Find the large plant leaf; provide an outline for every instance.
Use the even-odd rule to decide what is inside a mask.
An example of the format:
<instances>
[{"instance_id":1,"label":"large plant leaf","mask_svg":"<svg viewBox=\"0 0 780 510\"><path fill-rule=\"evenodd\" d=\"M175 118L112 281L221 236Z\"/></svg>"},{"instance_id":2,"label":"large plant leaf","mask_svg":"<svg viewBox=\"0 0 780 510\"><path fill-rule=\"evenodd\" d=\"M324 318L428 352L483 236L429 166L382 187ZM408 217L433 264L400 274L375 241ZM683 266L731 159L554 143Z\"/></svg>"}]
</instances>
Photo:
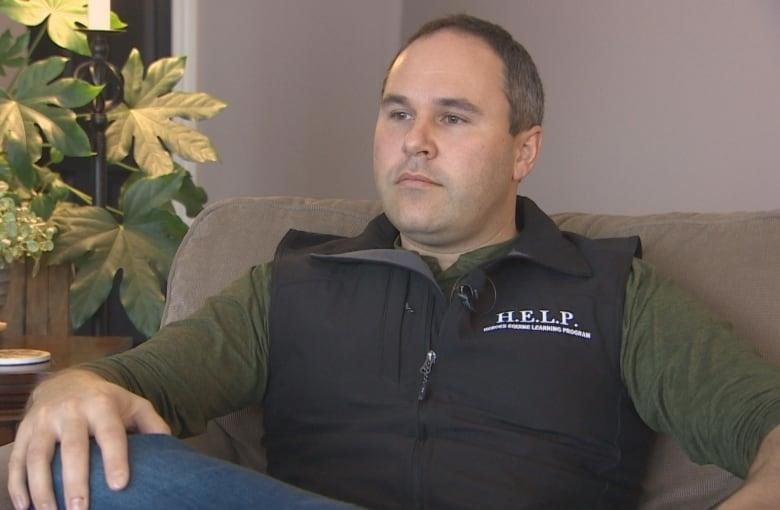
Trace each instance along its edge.
<instances>
[{"instance_id":1,"label":"large plant leaf","mask_svg":"<svg viewBox=\"0 0 780 510\"><path fill-rule=\"evenodd\" d=\"M39 25L45 22L49 38L56 44L61 47L86 56L91 54L85 34L77 30L77 23L87 27L87 12L85 0L1 0L0 5L0 12L18 22L31 27ZM111 29L124 29L127 25L112 12L111 19Z\"/></svg>"},{"instance_id":2,"label":"large plant leaf","mask_svg":"<svg viewBox=\"0 0 780 510\"><path fill-rule=\"evenodd\" d=\"M156 98L171 91L184 75L186 63L186 57L166 57L158 60L152 63L149 67L141 85L139 96L135 105L147 104ZM136 50L139 60L140 57Z\"/></svg>"},{"instance_id":3,"label":"large plant leaf","mask_svg":"<svg viewBox=\"0 0 780 510\"><path fill-rule=\"evenodd\" d=\"M33 63L19 74L18 81L12 92L13 97L22 100L44 102L65 108L74 108L83 106L90 101L102 90L102 86L94 85L76 78L69 78L55 79L62 74L68 59L64 57L54 56Z\"/></svg>"},{"instance_id":4,"label":"large plant leaf","mask_svg":"<svg viewBox=\"0 0 780 510\"><path fill-rule=\"evenodd\" d=\"M203 187L197 185L193 180L192 176L188 170L178 163L174 163L175 168L174 172L182 176L181 185L177 192L172 196L172 200L179 203L185 208L185 212L188 217L193 218L202 211L208 199L208 195ZM142 172L134 172L125 180L120 191L120 196L124 198L124 188L131 185L145 176ZM181 225L175 225L176 232L183 227L182 234L186 233L187 225L182 222Z\"/></svg>"},{"instance_id":5,"label":"large plant leaf","mask_svg":"<svg viewBox=\"0 0 780 510\"><path fill-rule=\"evenodd\" d=\"M117 273L121 270L120 299L129 317L137 329L146 335L151 335L159 328L164 301L162 293L173 256L182 236L171 236L170 222L181 221L165 207L181 184L182 175L171 174L162 177L140 179L127 188L123 199L125 214L121 223L104 209L96 207L59 207L52 218L61 232L55 240L55 250L50 258L53 263L73 262L76 266L76 277L71 287L71 320L76 328L92 316L107 297Z\"/></svg>"},{"instance_id":6,"label":"large plant leaf","mask_svg":"<svg viewBox=\"0 0 780 510\"><path fill-rule=\"evenodd\" d=\"M5 76L6 72L5 67L19 68L27 62L27 49L29 42L29 32L25 31L22 35L15 37L11 34L10 30L6 29L0 37L0 75Z\"/></svg>"},{"instance_id":7,"label":"large plant leaf","mask_svg":"<svg viewBox=\"0 0 780 510\"><path fill-rule=\"evenodd\" d=\"M47 167L43 167L35 166L38 177L38 188L32 194L30 201L32 210L40 217L47 221L50 218L58 204L69 198L73 195L85 203L90 204L92 200L90 196L71 186L64 182L59 174Z\"/></svg>"},{"instance_id":8,"label":"large plant leaf","mask_svg":"<svg viewBox=\"0 0 780 510\"><path fill-rule=\"evenodd\" d=\"M181 166L176 165L176 172L181 172L184 176L182 185L178 192L174 195L173 200L177 201L185 207L186 215L192 219L203 210L204 206L208 199L207 194L204 188L195 184L190 173Z\"/></svg>"},{"instance_id":9,"label":"large plant leaf","mask_svg":"<svg viewBox=\"0 0 780 510\"><path fill-rule=\"evenodd\" d=\"M130 105L137 105L143 85L144 73L144 65L139 52L136 48L133 48L130 53L126 62L121 71L124 83L123 98L124 102Z\"/></svg>"},{"instance_id":10,"label":"large plant leaf","mask_svg":"<svg viewBox=\"0 0 780 510\"><path fill-rule=\"evenodd\" d=\"M61 74L67 60L61 57L52 57L35 63L21 71L17 81L16 94L0 94L0 141L6 136L12 136L23 141L34 161L40 157L42 142L40 134L58 151L66 155L77 156L87 156L91 154L90 142L86 134L76 121L76 115L70 108L81 106L92 100L101 91L101 87L92 85L80 80L68 78L51 81Z\"/></svg>"},{"instance_id":11,"label":"large plant leaf","mask_svg":"<svg viewBox=\"0 0 780 510\"><path fill-rule=\"evenodd\" d=\"M20 183L25 187L29 189L33 188L38 182L35 167L27 151L24 141L16 137L16 133L8 132L3 140L2 147L5 153L8 165Z\"/></svg>"},{"instance_id":12,"label":"large plant leaf","mask_svg":"<svg viewBox=\"0 0 780 510\"><path fill-rule=\"evenodd\" d=\"M138 51L133 49L122 71L125 82L125 104L109 112L110 125L106 133L109 150L107 157L110 162L119 162L129 155L132 147L135 161L146 174L156 176L168 174L175 170L172 154L187 160L198 162L215 161L219 158L208 138L194 129L173 119L201 120L213 117L227 105L223 102L205 93L171 92L183 75L186 59L173 57L161 59L151 64L145 78L142 73L143 65Z\"/></svg>"},{"instance_id":13,"label":"large plant leaf","mask_svg":"<svg viewBox=\"0 0 780 510\"><path fill-rule=\"evenodd\" d=\"M159 178L146 178L140 179L127 188L122 199L122 203L126 218L125 223L132 223L135 219L144 217L154 210L162 207L169 203L182 184L183 175L177 174L170 174Z\"/></svg>"},{"instance_id":14,"label":"large plant leaf","mask_svg":"<svg viewBox=\"0 0 780 510\"><path fill-rule=\"evenodd\" d=\"M62 202L74 195L85 203L91 203L91 197L64 182L59 174L47 167L33 164L25 150L24 145L17 140L7 136L4 141L0 157L0 179L10 185L15 196L22 200L30 202L31 208L35 214L45 220L49 219L58 203Z\"/></svg>"}]
</instances>

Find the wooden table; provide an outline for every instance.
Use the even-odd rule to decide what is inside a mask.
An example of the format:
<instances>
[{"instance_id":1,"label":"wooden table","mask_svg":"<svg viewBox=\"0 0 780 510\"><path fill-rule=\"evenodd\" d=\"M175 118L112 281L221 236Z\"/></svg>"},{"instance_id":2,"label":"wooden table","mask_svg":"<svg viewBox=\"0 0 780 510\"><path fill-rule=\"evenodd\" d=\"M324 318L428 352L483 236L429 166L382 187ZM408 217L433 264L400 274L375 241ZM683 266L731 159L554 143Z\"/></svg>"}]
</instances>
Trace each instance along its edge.
<instances>
[{"instance_id":1,"label":"wooden table","mask_svg":"<svg viewBox=\"0 0 780 510\"><path fill-rule=\"evenodd\" d=\"M84 362L94 360L132 348L132 338L126 337L55 336L32 335L34 336L0 336L0 348L24 348L45 350L51 352L51 362L39 365L16 366L7 371L0 367L0 445L6 444L12 441L15 428L23 413L27 399L35 385L53 372Z\"/></svg>"}]
</instances>

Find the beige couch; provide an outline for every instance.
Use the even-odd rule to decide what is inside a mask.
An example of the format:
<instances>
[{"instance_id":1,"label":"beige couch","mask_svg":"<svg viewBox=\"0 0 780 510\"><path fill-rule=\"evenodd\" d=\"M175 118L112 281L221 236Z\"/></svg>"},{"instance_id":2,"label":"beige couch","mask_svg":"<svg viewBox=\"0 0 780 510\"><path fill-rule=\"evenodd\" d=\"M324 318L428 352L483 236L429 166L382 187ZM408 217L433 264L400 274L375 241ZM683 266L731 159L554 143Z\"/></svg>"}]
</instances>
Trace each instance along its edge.
<instances>
[{"instance_id":1,"label":"beige couch","mask_svg":"<svg viewBox=\"0 0 780 510\"><path fill-rule=\"evenodd\" d=\"M642 216L619 216L567 213L554 216L562 229L597 237L639 234L643 240L645 259L732 322L745 340L754 344L761 354L780 363L780 239L780 210L768 212L717 214L676 213ZM270 259L277 242L288 228L343 234L356 234L379 210L378 203L369 201L323 200L285 197L231 199L212 205L197 218L179 250L171 271L164 324L182 318L198 307L205 297L217 291L252 265ZM695 466L669 437L661 436L657 442L646 481L642 509L702 509L711 507L739 487L740 480L713 466ZM262 470L263 461L260 443L259 409L249 409L210 423L208 433L190 440L205 451ZM0 481L4 481L8 447L0 449ZM0 510L8 505L0 497Z\"/></svg>"}]
</instances>

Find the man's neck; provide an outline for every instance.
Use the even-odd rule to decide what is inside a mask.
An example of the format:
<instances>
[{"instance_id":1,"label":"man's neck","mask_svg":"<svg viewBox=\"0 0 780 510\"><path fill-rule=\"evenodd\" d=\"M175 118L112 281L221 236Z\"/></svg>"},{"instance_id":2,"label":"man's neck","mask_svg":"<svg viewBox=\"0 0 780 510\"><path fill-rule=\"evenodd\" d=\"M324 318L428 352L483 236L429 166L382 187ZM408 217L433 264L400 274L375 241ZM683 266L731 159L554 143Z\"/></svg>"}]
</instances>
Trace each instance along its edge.
<instances>
[{"instance_id":1,"label":"man's neck","mask_svg":"<svg viewBox=\"0 0 780 510\"><path fill-rule=\"evenodd\" d=\"M404 249L415 252L422 256L434 258L438 263L442 271L445 271L457 262L462 255L489 246L493 246L513 239L519 233L514 229L510 232L502 233L484 241L477 243L472 246L466 245L454 247L431 247L419 244L400 233L401 245Z\"/></svg>"}]
</instances>

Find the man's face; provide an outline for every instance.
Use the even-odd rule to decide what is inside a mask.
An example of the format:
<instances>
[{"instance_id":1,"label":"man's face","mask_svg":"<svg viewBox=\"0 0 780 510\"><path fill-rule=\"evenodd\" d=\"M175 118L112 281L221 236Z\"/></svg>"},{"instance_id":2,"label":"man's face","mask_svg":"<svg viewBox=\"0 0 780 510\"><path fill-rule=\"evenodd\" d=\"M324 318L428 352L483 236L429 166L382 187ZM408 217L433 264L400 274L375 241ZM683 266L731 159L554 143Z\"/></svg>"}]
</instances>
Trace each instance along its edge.
<instances>
[{"instance_id":1,"label":"man's face","mask_svg":"<svg viewBox=\"0 0 780 510\"><path fill-rule=\"evenodd\" d=\"M511 238L515 234L514 213L517 184L532 168L541 135L538 128L513 136L509 134L510 107L504 91L504 70L502 61L487 44L478 38L453 31L443 30L416 40L398 57L389 71L376 125L374 145L374 171L376 183L386 214L399 230L405 247L428 252L459 253ZM534 134L535 149L530 155L527 140Z\"/></svg>"}]
</instances>

